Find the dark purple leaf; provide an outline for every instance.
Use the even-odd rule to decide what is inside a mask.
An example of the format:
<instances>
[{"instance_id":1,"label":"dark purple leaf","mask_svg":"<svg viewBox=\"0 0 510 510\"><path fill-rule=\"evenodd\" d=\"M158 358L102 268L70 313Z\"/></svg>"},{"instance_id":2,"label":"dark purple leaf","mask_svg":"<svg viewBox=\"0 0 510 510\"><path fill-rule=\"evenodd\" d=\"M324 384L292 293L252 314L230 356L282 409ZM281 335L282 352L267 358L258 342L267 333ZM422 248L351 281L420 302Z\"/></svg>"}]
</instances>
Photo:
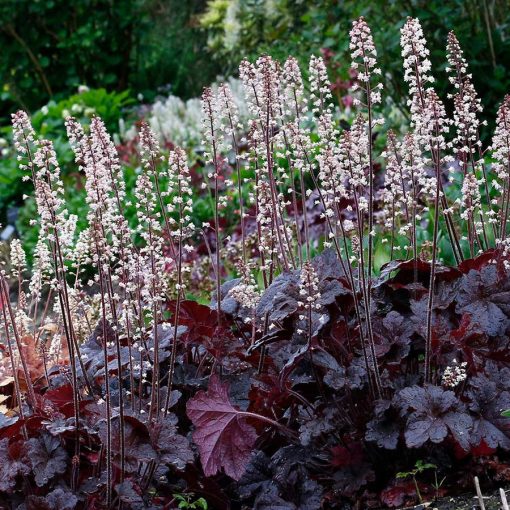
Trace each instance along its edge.
<instances>
[{"instance_id":1,"label":"dark purple leaf","mask_svg":"<svg viewBox=\"0 0 510 510\"><path fill-rule=\"evenodd\" d=\"M467 451L470 446L469 437L473 424L471 418L456 396L454 392L444 390L439 387L430 385L425 387L414 386L403 389L398 394L395 400L401 411L401 416L407 416L407 424L405 432L406 445L411 448L420 447L428 441L435 443L441 443L450 432L462 448Z\"/></svg>"},{"instance_id":2,"label":"dark purple leaf","mask_svg":"<svg viewBox=\"0 0 510 510\"><path fill-rule=\"evenodd\" d=\"M368 462L361 462L363 463L347 466L338 470L333 474L334 486L335 490L339 491L344 495L348 497L352 497L363 487L375 479L375 474Z\"/></svg>"},{"instance_id":3,"label":"dark purple leaf","mask_svg":"<svg viewBox=\"0 0 510 510\"><path fill-rule=\"evenodd\" d=\"M257 316L263 318L267 312L271 322L282 321L298 311L300 270L280 274L264 292L257 308ZM334 303L337 297L350 294L349 290L344 286L341 280L344 276L342 268L336 254L333 250L327 250L312 260L312 264L316 270L319 281L319 291L321 295L319 303L325 306Z\"/></svg>"},{"instance_id":4,"label":"dark purple leaf","mask_svg":"<svg viewBox=\"0 0 510 510\"><path fill-rule=\"evenodd\" d=\"M273 456L270 464L273 475L272 479L273 483L268 486L268 490L275 494L279 494L279 499L275 499L279 505L289 505L288 508L304 509L308 509L312 510L321 508L322 489L315 481L311 480L307 468L311 463L312 457L311 453L308 449L301 446L287 446L278 450ZM256 501L263 500L267 502L267 500L262 493ZM279 489L275 492L272 488ZM262 508L269 508L265 506Z\"/></svg>"},{"instance_id":5,"label":"dark purple leaf","mask_svg":"<svg viewBox=\"0 0 510 510\"><path fill-rule=\"evenodd\" d=\"M495 264L483 266L479 271L472 270L462 277L460 285L456 310L458 314L469 313L474 323L478 325L481 331L490 336L504 335L510 324L509 318L510 308L510 279L501 277Z\"/></svg>"},{"instance_id":6,"label":"dark purple leaf","mask_svg":"<svg viewBox=\"0 0 510 510\"><path fill-rule=\"evenodd\" d=\"M365 361L361 358L355 358L352 363L347 369L347 373L346 382L350 389L361 389L367 382L367 374L366 370Z\"/></svg>"},{"instance_id":7,"label":"dark purple leaf","mask_svg":"<svg viewBox=\"0 0 510 510\"><path fill-rule=\"evenodd\" d=\"M217 375L210 377L208 391L199 391L187 404L187 414L195 427L193 438L198 447L203 468L206 476L211 476L223 469L227 475L236 480L240 479L244 472L252 451L253 446L257 438L257 434L254 428L247 423L244 413L233 407L229 400L228 393L228 385L222 384Z\"/></svg>"},{"instance_id":8,"label":"dark purple leaf","mask_svg":"<svg viewBox=\"0 0 510 510\"><path fill-rule=\"evenodd\" d=\"M10 492L15 487L17 475L28 475L31 471L29 466L22 457L21 450L23 442L19 441L10 445L7 438L0 440L0 491L5 492Z\"/></svg>"},{"instance_id":9,"label":"dark purple leaf","mask_svg":"<svg viewBox=\"0 0 510 510\"><path fill-rule=\"evenodd\" d=\"M25 501L24 510L74 510L78 503L78 497L69 490L65 490L61 488L57 488L44 497L32 495L28 496Z\"/></svg>"},{"instance_id":10,"label":"dark purple leaf","mask_svg":"<svg viewBox=\"0 0 510 510\"><path fill-rule=\"evenodd\" d=\"M394 361L398 363L409 354L411 339L415 329L413 323L395 311L391 311L383 318L376 317L373 323L374 338L376 345L376 354L378 358L383 356L390 361Z\"/></svg>"},{"instance_id":11,"label":"dark purple leaf","mask_svg":"<svg viewBox=\"0 0 510 510\"><path fill-rule=\"evenodd\" d=\"M276 451L271 459L271 467L273 471L274 478L278 483L287 481L294 470L303 468L307 461L311 461L309 449L299 445L292 445L290 446L286 446Z\"/></svg>"},{"instance_id":12,"label":"dark purple leaf","mask_svg":"<svg viewBox=\"0 0 510 510\"><path fill-rule=\"evenodd\" d=\"M510 409L510 392L499 389L497 383L488 379L487 377L481 375L470 379L467 394L470 399L468 406L469 410L474 413L474 423L471 435L471 444L475 447L479 446L483 441L489 448L496 448L500 447L506 450L510 450L510 421L501 415L502 411Z\"/></svg>"},{"instance_id":13,"label":"dark purple leaf","mask_svg":"<svg viewBox=\"0 0 510 510\"><path fill-rule=\"evenodd\" d=\"M125 462L125 470L129 473L133 473L137 471L140 462L144 461L148 462L152 460L156 460L157 456L150 443L150 439L149 432L146 425L137 418L133 416L125 415L124 420L125 454L124 460ZM121 463L120 454L120 420L117 415L110 420L112 437L111 449L114 464L119 468ZM105 420L100 423L98 433L104 445L107 441L107 426Z\"/></svg>"},{"instance_id":14,"label":"dark purple leaf","mask_svg":"<svg viewBox=\"0 0 510 510\"><path fill-rule=\"evenodd\" d=\"M379 447L392 450L397 448L398 441L400 433L400 427L398 417L396 412L391 406L391 401L384 400L376 402L375 413L376 417L367 424L367 431L365 437L366 440L375 442Z\"/></svg>"},{"instance_id":15,"label":"dark purple leaf","mask_svg":"<svg viewBox=\"0 0 510 510\"><path fill-rule=\"evenodd\" d=\"M60 439L44 432L37 438L30 438L26 444L27 452L27 460L31 464L35 477L36 484L41 487L48 483L55 475L64 473L67 468L68 455L61 445Z\"/></svg>"},{"instance_id":16,"label":"dark purple leaf","mask_svg":"<svg viewBox=\"0 0 510 510\"><path fill-rule=\"evenodd\" d=\"M58 488L48 494L46 498L52 508L56 510L71 510L75 508L78 503L78 498L69 490L65 490Z\"/></svg>"},{"instance_id":17,"label":"dark purple leaf","mask_svg":"<svg viewBox=\"0 0 510 510\"><path fill-rule=\"evenodd\" d=\"M136 491L132 480L125 480L124 482L116 485L115 488L119 498L122 502L128 504L130 508L144 508L144 502L140 492L142 492L140 488Z\"/></svg>"},{"instance_id":18,"label":"dark purple leaf","mask_svg":"<svg viewBox=\"0 0 510 510\"><path fill-rule=\"evenodd\" d=\"M337 280L343 278L346 276L343 270L342 266L334 249L328 248L319 255L313 258L312 264L316 271L320 281L327 279L332 279Z\"/></svg>"},{"instance_id":19,"label":"dark purple leaf","mask_svg":"<svg viewBox=\"0 0 510 510\"><path fill-rule=\"evenodd\" d=\"M43 423L45 426L47 431L54 436L58 436L66 432L74 431L75 427L74 423L76 418L68 418L67 419L61 418L57 418L51 421L44 421Z\"/></svg>"},{"instance_id":20,"label":"dark purple leaf","mask_svg":"<svg viewBox=\"0 0 510 510\"><path fill-rule=\"evenodd\" d=\"M272 473L270 467L270 460L262 451L258 451L251 456L245 472L237 485L239 494L242 499L246 499L252 497L271 484Z\"/></svg>"},{"instance_id":21,"label":"dark purple leaf","mask_svg":"<svg viewBox=\"0 0 510 510\"><path fill-rule=\"evenodd\" d=\"M321 411L316 411L309 415L309 410L302 408L300 414L302 418L300 420L301 424L299 430L300 439L302 444L306 446L310 445L313 439L320 437L321 435L330 433L338 427L337 410L331 407L327 407Z\"/></svg>"},{"instance_id":22,"label":"dark purple leaf","mask_svg":"<svg viewBox=\"0 0 510 510\"><path fill-rule=\"evenodd\" d=\"M328 280L320 282L319 288L320 296L318 303L324 306L330 305L336 301L337 297L351 294L350 290L346 289L339 281L335 280Z\"/></svg>"},{"instance_id":23,"label":"dark purple leaf","mask_svg":"<svg viewBox=\"0 0 510 510\"><path fill-rule=\"evenodd\" d=\"M264 491L259 494L255 500L253 508L255 510L299 510L297 506L293 503L285 500L281 497L280 498L278 487L273 485L269 485L264 488Z\"/></svg>"},{"instance_id":24,"label":"dark purple leaf","mask_svg":"<svg viewBox=\"0 0 510 510\"><path fill-rule=\"evenodd\" d=\"M299 271L285 272L277 277L265 291L262 295L256 311L257 316L263 319L267 313L271 322L280 321L286 318L298 310L299 290Z\"/></svg>"},{"instance_id":25,"label":"dark purple leaf","mask_svg":"<svg viewBox=\"0 0 510 510\"><path fill-rule=\"evenodd\" d=\"M395 270L397 274L385 283L390 284L401 284L405 285L414 282L416 271L417 275L417 280L428 286L431 264L420 259L418 260L392 260L381 267L380 275L378 281L378 285L386 281ZM435 268L438 281L449 280L453 280L462 274L455 268L439 265Z\"/></svg>"},{"instance_id":26,"label":"dark purple leaf","mask_svg":"<svg viewBox=\"0 0 510 510\"><path fill-rule=\"evenodd\" d=\"M326 370L323 379L324 383L335 390L340 390L346 385L346 371L344 367L340 365L332 355L322 349L316 349L313 353L312 359L314 364Z\"/></svg>"},{"instance_id":27,"label":"dark purple leaf","mask_svg":"<svg viewBox=\"0 0 510 510\"><path fill-rule=\"evenodd\" d=\"M177 419L174 415L170 413L165 417L160 418L160 420L150 425L150 436L153 449L157 452L160 460L166 464L170 464L181 470L185 469L186 464L193 462L194 458L187 438L179 434L176 427Z\"/></svg>"}]
</instances>

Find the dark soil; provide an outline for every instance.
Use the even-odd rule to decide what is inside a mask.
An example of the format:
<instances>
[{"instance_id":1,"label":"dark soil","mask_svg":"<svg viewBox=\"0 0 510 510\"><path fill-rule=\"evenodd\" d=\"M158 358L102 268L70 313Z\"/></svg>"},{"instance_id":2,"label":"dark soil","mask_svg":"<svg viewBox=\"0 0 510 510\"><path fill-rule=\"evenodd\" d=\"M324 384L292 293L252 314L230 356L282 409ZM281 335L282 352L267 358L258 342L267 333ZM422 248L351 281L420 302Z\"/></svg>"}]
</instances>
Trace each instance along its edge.
<instances>
[{"instance_id":1,"label":"dark soil","mask_svg":"<svg viewBox=\"0 0 510 510\"><path fill-rule=\"evenodd\" d=\"M473 493L455 497L448 497L442 498L432 503L427 503L413 507L406 507L398 510L481 510L478 501L473 490ZM502 508L501 500L499 496L499 491L496 491L489 496L485 496L484 499L485 510L501 510ZM508 492L507 494L507 500L509 497Z\"/></svg>"}]
</instances>

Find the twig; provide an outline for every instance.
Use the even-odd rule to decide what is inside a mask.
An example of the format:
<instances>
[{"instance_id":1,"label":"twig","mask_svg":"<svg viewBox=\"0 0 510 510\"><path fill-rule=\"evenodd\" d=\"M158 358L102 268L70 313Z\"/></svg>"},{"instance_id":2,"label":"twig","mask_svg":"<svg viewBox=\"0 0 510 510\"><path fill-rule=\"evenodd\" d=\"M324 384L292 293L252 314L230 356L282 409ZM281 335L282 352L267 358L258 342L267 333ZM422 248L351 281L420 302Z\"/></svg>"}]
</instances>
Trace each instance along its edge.
<instances>
[{"instance_id":1,"label":"twig","mask_svg":"<svg viewBox=\"0 0 510 510\"><path fill-rule=\"evenodd\" d=\"M510 510L506 496L505 492L501 487L499 490L502 504L503 510Z\"/></svg>"},{"instance_id":2,"label":"twig","mask_svg":"<svg viewBox=\"0 0 510 510\"><path fill-rule=\"evenodd\" d=\"M12 25L9 24L4 27L4 30L14 38L20 45L24 49L39 75L43 85L47 92L48 96L52 97L53 93L51 87L42 67L38 59L26 42L16 31Z\"/></svg>"},{"instance_id":3,"label":"twig","mask_svg":"<svg viewBox=\"0 0 510 510\"><path fill-rule=\"evenodd\" d=\"M479 480L477 476L475 476L474 479L474 483L477 496L480 508L480 510L486 510L486 508L484 504L483 497L480 487Z\"/></svg>"}]
</instances>

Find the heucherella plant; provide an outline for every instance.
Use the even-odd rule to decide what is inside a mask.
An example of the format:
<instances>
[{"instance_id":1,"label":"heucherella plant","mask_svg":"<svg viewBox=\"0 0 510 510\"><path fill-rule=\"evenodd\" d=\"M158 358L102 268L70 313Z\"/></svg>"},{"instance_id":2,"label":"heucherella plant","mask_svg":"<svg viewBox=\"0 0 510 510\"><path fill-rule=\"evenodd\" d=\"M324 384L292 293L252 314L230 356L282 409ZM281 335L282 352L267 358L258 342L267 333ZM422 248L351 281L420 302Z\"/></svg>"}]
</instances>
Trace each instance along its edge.
<instances>
[{"instance_id":1,"label":"heucherella plant","mask_svg":"<svg viewBox=\"0 0 510 510\"><path fill-rule=\"evenodd\" d=\"M201 111L202 149L198 162L182 147L169 144L164 133L184 131L168 125L156 128L158 113L138 124L138 166L132 187L113 140L99 116L85 126L72 117L66 118L67 135L84 188L87 215L77 219L66 202L69 194L53 143L38 136L24 111L13 114L13 139L24 181L31 183L39 234L30 268L22 240L11 241L9 262L0 271L0 503L14 508L171 508L194 495L218 508L337 508L350 505L399 507L430 495L434 486L426 475L412 486L398 475L416 462L448 470L445 485L449 490L464 479L461 472L505 473L510 462L510 432L500 410L510 408L510 236L510 95L502 100L491 145L486 147L481 101L457 36L447 35L447 70L452 90L444 99L436 92L428 47L419 20L408 18L400 32L410 125L393 127L385 117L384 74L367 20L359 18L349 32L354 101L353 118L339 120L324 58L313 55L306 74L292 56L281 62L269 55L239 64L239 88L233 81L206 88L192 108ZM198 224L198 204L211 203L210 217Z\"/></svg>"}]
</instances>

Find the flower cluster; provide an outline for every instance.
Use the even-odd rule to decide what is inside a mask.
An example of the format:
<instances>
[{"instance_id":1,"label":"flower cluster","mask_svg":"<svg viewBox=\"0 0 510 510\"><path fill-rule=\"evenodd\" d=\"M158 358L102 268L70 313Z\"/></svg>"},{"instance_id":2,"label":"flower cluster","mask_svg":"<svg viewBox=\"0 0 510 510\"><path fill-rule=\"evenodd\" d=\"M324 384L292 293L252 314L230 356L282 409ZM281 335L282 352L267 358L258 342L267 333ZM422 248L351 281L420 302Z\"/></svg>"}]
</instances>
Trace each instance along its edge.
<instances>
[{"instance_id":1,"label":"flower cluster","mask_svg":"<svg viewBox=\"0 0 510 510\"><path fill-rule=\"evenodd\" d=\"M299 291L300 301L299 303L300 307L309 310L320 310L321 306L320 302L321 294L319 291L319 280L315 269L310 262L306 262L301 269Z\"/></svg>"},{"instance_id":2,"label":"flower cluster","mask_svg":"<svg viewBox=\"0 0 510 510\"><path fill-rule=\"evenodd\" d=\"M240 267L241 278L238 284L231 289L228 294L238 302L242 306L254 312L260 301L261 294L259 290L254 277L249 268L242 263ZM251 318L247 318L245 322L250 322Z\"/></svg>"},{"instance_id":3,"label":"flower cluster","mask_svg":"<svg viewBox=\"0 0 510 510\"><path fill-rule=\"evenodd\" d=\"M506 95L498 110L496 122L496 127L492 143L492 156L495 161L492 166L492 170L495 174L497 178L492 181L493 186L500 196L500 199L494 199L499 208L499 222L498 241L504 241L506 237L508 218L509 190L506 184L510 176L510 95Z\"/></svg>"},{"instance_id":4,"label":"flower cluster","mask_svg":"<svg viewBox=\"0 0 510 510\"><path fill-rule=\"evenodd\" d=\"M401 42L404 72L404 80L408 83L409 91L411 97L408 101L411 111L413 123L416 125L419 124L418 116L425 108L425 104L424 91L435 81L430 73L431 69L431 63L429 59L429 52L420 22L415 18L408 18L401 30Z\"/></svg>"},{"instance_id":5,"label":"flower cluster","mask_svg":"<svg viewBox=\"0 0 510 510\"><path fill-rule=\"evenodd\" d=\"M381 69L378 67L376 58L377 54L370 28L362 16L356 21L354 21L350 33L351 67L356 73L356 78L359 84L355 84L354 90L359 87L365 89L367 97L367 103L373 104L377 104L381 103L381 91L383 88L383 83L372 84L371 82L374 76L381 75ZM355 99L355 104L359 104L359 100Z\"/></svg>"},{"instance_id":6,"label":"flower cluster","mask_svg":"<svg viewBox=\"0 0 510 510\"><path fill-rule=\"evenodd\" d=\"M455 388L461 383L466 380L467 376L466 368L467 366L467 362L458 363L456 359L453 359L452 365L446 367L443 373L442 378L442 382L443 386L450 388Z\"/></svg>"},{"instance_id":7,"label":"flower cluster","mask_svg":"<svg viewBox=\"0 0 510 510\"><path fill-rule=\"evenodd\" d=\"M11 272L13 276L17 278L21 276L24 271L25 271L27 266L26 255L21 242L19 239L13 239L10 245L10 259L12 268Z\"/></svg>"},{"instance_id":8,"label":"flower cluster","mask_svg":"<svg viewBox=\"0 0 510 510\"><path fill-rule=\"evenodd\" d=\"M479 138L479 128L481 124L478 116L483 110L481 101L477 94L472 82L472 76L468 72L468 66L459 43L454 33L448 33L447 55L449 66L447 69L451 75L449 79L451 84L455 87L455 94L453 94L454 106L454 125L456 129L456 136L452 142L454 153L458 155L461 165L466 166L466 157L474 155L481 148L481 141ZM486 121L482 124L486 125Z\"/></svg>"},{"instance_id":9,"label":"flower cluster","mask_svg":"<svg viewBox=\"0 0 510 510\"><path fill-rule=\"evenodd\" d=\"M331 88L331 84L328 75L325 63L322 57L311 56L309 67L310 81L310 90L312 106L312 110L317 116L332 109L332 107L330 103L332 99Z\"/></svg>"}]
</instances>

